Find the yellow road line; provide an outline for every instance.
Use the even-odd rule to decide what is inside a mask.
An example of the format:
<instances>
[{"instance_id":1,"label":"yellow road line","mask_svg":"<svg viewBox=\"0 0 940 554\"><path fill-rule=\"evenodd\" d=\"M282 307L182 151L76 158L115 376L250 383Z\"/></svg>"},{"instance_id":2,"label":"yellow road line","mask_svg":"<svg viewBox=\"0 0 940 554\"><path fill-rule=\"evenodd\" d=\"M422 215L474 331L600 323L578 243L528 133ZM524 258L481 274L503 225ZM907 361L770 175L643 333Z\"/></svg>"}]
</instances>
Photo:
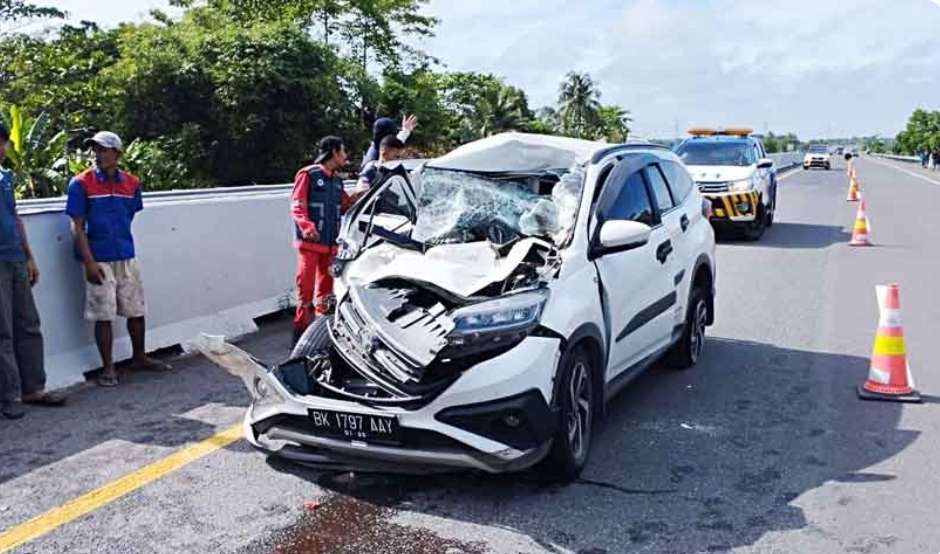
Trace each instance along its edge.
<instances>
[{"instance_id":1,"label":"yellow road line","mask_svg":"<svg viewBox=\"0 0 940 554\"><path fill-rule=\"evenodd\" d=\"M242 425L238 424L200 442L189 446L125 476L86 493L0 534L0 554L30 541L143 487L180 468L240 439L242 435Z\"/></svg>"},{"instance_id":2,"label":"yellow road line","mask_svg":"<svg viewBox=\"0 0 940 554\"><path fill-rule=\"evenodd\" d=\"M778 176L777 181L778 182L779 182L786 179L791 177L792 176L800 173L804 171L802 168L792 170L788 172L784 175L782 176Z\"/></svg>"}]
</instances>

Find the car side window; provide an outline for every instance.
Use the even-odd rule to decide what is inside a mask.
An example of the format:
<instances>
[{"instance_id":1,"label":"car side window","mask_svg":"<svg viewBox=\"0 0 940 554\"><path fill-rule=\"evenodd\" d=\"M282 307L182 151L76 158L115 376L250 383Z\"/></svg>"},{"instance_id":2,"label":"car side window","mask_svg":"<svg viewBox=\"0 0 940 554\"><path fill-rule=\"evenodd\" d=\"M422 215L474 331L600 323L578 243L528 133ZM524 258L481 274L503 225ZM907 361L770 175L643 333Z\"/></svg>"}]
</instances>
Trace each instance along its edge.
<instances>
[{"instance_id":1,"label":"car side window","mask_svg":"<svg viewBox=\"0 0 940 554\"><path fill-rule=\"evenodd\" d=\"M637 170L624 183L620 189L616 198L607 210L601 213L603 220L624 220L640 222L652 226L656 223L651 202L641 172Z\"/></svg>"},{"instance_id":2,"label":"car side window","mask_svg":"<svg viewBox=\"0 0 940 554\"><path fill-rule=\"evenodd\" d=\"M656 199L659 208L662 213L670 210L676 206L675 205L669 191L665 179L657 165L654 164L649 166L645 169L646 175Z\"/></svg>"},{"instance_id":3,"label":"car side window","mask_svg":"<svg viewBox=\"0 0 940 554\"><path fill-rule=\"evenodd\" d=\"M666 178L676 204L682 204L692 191L694 184L692 179L684 168L675 162L665 161L661 166Z\"/></svg>"},{"instance_id":4,"label":"car side window","mask_svg":"<svg viewBox=\"0 0 940 554\"><path fill-rule=\"evenodd\" d=\"M755 163L759 162L759 160L763 158L760 147L757 145L754 146L754 151Z\"/></svg>"}]
</instances>

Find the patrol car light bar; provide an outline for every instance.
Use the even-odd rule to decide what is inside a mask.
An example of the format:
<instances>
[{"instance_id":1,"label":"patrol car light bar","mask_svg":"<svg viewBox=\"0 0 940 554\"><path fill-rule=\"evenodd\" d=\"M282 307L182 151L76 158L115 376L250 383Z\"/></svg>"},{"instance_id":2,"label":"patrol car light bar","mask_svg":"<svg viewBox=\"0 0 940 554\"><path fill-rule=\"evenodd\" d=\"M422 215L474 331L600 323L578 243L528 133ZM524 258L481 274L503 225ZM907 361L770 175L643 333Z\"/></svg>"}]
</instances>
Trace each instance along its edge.
<instances>
[{"instance_id":1,"label":"patrol car light bar","mask_svg":"<svg viewBox=\"0 0 940 554\"><path fill-rule=\"evenodd\" d=\"M688 134L694 137L713 136L718 135L748 137L754 130L750 128L739 127L723 128L716 129L700 127L694 127L687 130Z\"/></svg>"}]
</instances>

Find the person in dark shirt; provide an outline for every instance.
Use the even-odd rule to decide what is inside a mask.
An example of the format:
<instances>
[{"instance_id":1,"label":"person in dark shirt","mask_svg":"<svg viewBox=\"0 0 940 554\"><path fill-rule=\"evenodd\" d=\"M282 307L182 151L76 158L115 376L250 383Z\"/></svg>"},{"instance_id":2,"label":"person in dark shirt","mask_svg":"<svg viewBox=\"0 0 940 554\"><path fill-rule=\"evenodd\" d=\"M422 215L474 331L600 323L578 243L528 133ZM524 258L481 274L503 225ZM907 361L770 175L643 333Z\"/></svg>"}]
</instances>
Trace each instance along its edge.
<instances>
[{"instance_id":1,"label":"person in dark shirt","mask_svg":"<svg viewBox=\"0 0 940 554\"><path fill-rule=\"evenodd\" d=\"M46 376L44 368L43 339L40 328L40 319L31 290L39 282L39 271L27 238L25 225L17 213L15 195L10 172L0 167L0 414L7 419L17 419L26 415L17 399L17 392L22 403L49 406L61 406L65 401L65 397L44 391ZM9 138L9 131L0 123L0 164L5 159Z\"/></svg>"},{"instance_id":2,"label":"person in dark shirt","mask_svg":"<svg viewBox=\"0 0 940 554\"><path fill-rule=\"evenodd\" d=\"M384 117L376 120L373 126L373 135L371 144L364 157L360 169L364 170L366 165L371 162L378 160L381 142L386 136L396 136L403 144L407 141L413 131L417 126L417 118L413 115L406 115L402 122L401 130L391 118Z\"/></svg>"},{"instance_id":3,"label":"person in dark shirt","mask_svg":"<svg viewBox=\"0 0 940 554\"><path fill-rule=\"evenodd\" d=\"M399 138L393 135L388 135L381 140L379 152L379 158L366 164L360 173L356 189L356 192L361 194L367 191L375 181L378 174L379 167L384 163L400 159L405 145Z\"/></svg>"}]
</instances>

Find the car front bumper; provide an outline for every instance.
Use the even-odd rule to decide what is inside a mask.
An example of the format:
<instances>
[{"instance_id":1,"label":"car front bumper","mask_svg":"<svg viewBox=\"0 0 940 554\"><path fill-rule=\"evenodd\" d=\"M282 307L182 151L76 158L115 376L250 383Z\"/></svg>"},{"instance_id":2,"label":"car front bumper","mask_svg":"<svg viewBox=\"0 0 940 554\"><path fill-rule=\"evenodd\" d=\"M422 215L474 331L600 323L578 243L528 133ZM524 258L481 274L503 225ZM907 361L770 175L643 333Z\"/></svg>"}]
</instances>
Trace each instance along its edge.
<instances>
[{"instance_id":1,"label":"car front bumper","mask_svg":"<svg viewBox=\"0 0 940 554\"><path fill-rule=\"evenodd\" d=\"M757 191L742 193L707 193L703 195L711 202L712 210L711 222L716 223L743 222L743 223L755 221L761 197Z\"/></svg>"},{"instance_id":2,"label":"car front bumper","mask_svg":"<svg viewBox=\"0 0 940 554\"><path fill-rule=\"evenodd\" d=\"M295 395L270 371L262 369L256 374L277 395L261 400L256 399L244 415L245 437L258 449L291 460L325 469L421 474L473 469L496 473L525 469L541 460L549 450L557 416L551 408L552 381L560 356L558 338L529 337L508 352L479 364L466 371L439 396L423 407L412 409L396 406L385 407L310 395ZM398 444L379 444L319 435L310 421L310 411L315 409L395 417L402 433ZM510 427L506 419L516 424Z\"/></svg>"}]
</instances>

